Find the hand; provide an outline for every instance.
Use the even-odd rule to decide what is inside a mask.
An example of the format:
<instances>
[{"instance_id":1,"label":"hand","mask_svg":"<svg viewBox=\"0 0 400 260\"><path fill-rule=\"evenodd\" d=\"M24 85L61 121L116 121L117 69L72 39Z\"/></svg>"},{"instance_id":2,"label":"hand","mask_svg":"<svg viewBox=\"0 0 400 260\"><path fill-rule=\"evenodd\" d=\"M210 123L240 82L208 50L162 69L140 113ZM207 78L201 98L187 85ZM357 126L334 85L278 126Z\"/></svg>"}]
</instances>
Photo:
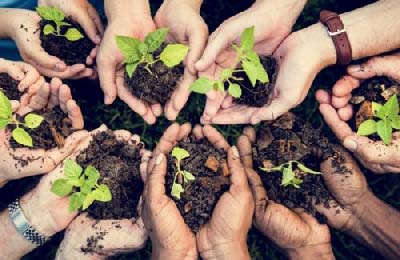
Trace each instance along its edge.
<instances>
[{"instance_id":1,"label":"hand","mask_svg":"<svg viewBox=\"0 0 400 260\"><path fill-rule=\"evenodd\" d=\"M400 173L400 133L393 133L392 144L386 145L381 141L375 141L363 136L357 136L346 122L353 117L353 110L349 102L352 90L359 87L362 80L377 76L388 76L400 82L400 73L396 69L400 64L400 55L391 55L393 56L377 57L373 58L363 64L350 66L348 69L348 74L338 81L333 88L332 95L323 90L319 90L316 94L316 98L320 103L320 110L326 122L346 148L350 150L361 162L367 168L376 173Z\"/></svg>"},{"instance_id":2,"label":"hand","mask_svg":"<svg viewBox=\"0 0 400 260\"><path fill-rule=\"evenodd\" d=\"M229 191L224 193L218 202L213 212L211 220L202 227L197 235L197 243L200 254L204 259L250 259L246 241L248 232L252 224L252 219L254 211L254 204L251 192L243 166L240 161L239 153L236 147L232 147L228 153L228 164L231 177L231 185Z\"/></svg>"},{"instance_id":3,"label":"hand","mask_svg":"<svg viewBox=\"0 0 400 260\"><path fill-rule=\"evenodd\" d=\"M190 94L190 87L197 77L197 72L194 65L199 59L202 54L206 44L208 36L208 28L200 14L200 1L165 0L155 16L155 21L157 28L169 28L169 32L167 37L167 41L172 42L176 42L187 45L188 44L190 48L188 55L185 62L185 70L183 78L179 83L178 87L175 91L170 99L165 106L165 116L170 120L175 120L181 109L185 106Z\"/></svg>"},{"instance_id":4,"label":"hand","mask_svg":"<svg viewBox=\"0 0 400 260\"><path fill-rule=\"evenodd\" d=\"M195 66L198 71L200 76L205 76L214 79L218 78L223 69L232 67L236 56L234 51L231 47L232 43L239 44L241 35L247 27L255 26L255 44L254 48L257 53L261 55L271 55L279 45L289 34L306 1L258 1L249 9L225 21L209 38L207 46L201 58ZM204 123L209 122L215 115L223 102L225 94L218 91L211 91L208 95L206 106L202 119ZM271 10L276 10L276 12L271 12Z\"/></svg>"},{"instance_id":5,"label":"hand","mask_svg":"<svg viewBox=\"0 0 400 260\"><path fill-rule=\"evenodd\" d=\"M41 45L39 29L40 16L35 12L26 10L14 9L10 9L10 31L9 36L15 41L23 60L35 67L39 72L42 75L49 77L53 77L74 79L93 76L94 70L92 69L86 68L84 64L76 64L68 67L65 63L55 56L51 56L45 52Z\"/></svg>"},{"instance_id":6,"label":"hand","mask_svg":"<svg viewBox=\"0 0 400 260\"><path fill-rule=\"evenodd\" d=\"M31 150L26 148L12 149L9 144L11 134L6 130L0 130L0 152L2 155L2 159L0 163L0 186L3 186L7 181L35 175L47 173L54 169L63 159L71 154L79 143L88 136L87 131L82 131L76 132L67 138L64 147L60 149L58 148L46 151L42 149ZM73 129L83 129L83 118L80 109L76 103L72 98L70 89L58 79L53 79L51 84L44 83L38 91L30 100L29 104L18 111L19 114L24 115L32 111L37 111L47 107L52 107L60 105L61 109L67 113L72 122ZM21 164L20 159L23 163Z\"/></svg>"},{"instance_id":7,"label":"hand","mask_svg":"<svg viewBox=\"0 0 400 260\"><path fill-rule=\"evenodd\" d=\"M325 225L319 224L315 218L300 209L291 210L269 199L259 176L253 169L252 146L251 142L255 142L255 133L253 129L247 129L244 135L239 138L238 143L241 158L248 176L255 203L255 218L254 223L257 229L258 229L273 242L286 254L291 258L296 259L313 259L317 257L322 257L325 259L334 259L331 246L329 228Z\"/></svg>"}]
</instances>

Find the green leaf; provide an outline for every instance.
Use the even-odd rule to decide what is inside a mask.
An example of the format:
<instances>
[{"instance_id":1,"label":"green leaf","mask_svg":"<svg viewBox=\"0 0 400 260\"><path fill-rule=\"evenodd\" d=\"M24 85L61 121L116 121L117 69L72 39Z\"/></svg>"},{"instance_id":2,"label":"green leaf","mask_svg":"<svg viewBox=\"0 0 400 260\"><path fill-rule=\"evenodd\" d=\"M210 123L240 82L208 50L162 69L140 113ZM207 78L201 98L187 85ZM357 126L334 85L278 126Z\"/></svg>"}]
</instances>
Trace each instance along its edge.
<instances>
[{"instance_id":1,"label":"green leaf","mask_svg":"<svg viewBox=\"0 0 400 260\"><path fill-rule=\"evenodd\" d=\"M28 114L24 119L25 123L25 126L31 129L35 129L40 126L44 119L42 116L34 114L30 113L32 114Z\"/></svg>"},{"instance_id":2,"label":"green leaf","mask_svg":"<svg viewBox=\"0 0 400 260\"><path fill-rule=\"evenodd\" d=\"M136 71L137 67L140 63L141 62L135 62L137 63L132 63L126 64L126 70L129 77L132 78L134 72Z\"/></svg>"},{"instance_id":3,"label":"green leaf","mask_svg":"<svg viewBox=\"0 0 400 260\"><path fill-rule=\"evenodd\" d=\"M85 169L84 174L84 175L88 177L88 178L86 182L91 185L91 188L94 187L100 177L100 174L96 168L92 166L89 166Z\"/></svg>"},{"instance_id":4,"label":"green leaf","mask_svg":"<svg viewBox=\"0 0 400 260\"><path fill-rule=\"evenodd\" d=\"M191 85L190 90L194 92L202 94L206 94L207 93L213 89L214 81L204 77L201 77L198 79Z\"/></svg>"},{"instance_id":5,"label":"green leaf","mask_svg":"<svg viewBox=\"0 0 400 260\"><path fill-rule=\"evenodd\" d=\"M311 169L307 167L299 162L295 162L297 163L297 166L302 172L312 174L319 175L323 173L319 172L318 172Z\"/></svg>"},{"instance_id":6,"label":"green leaf","mask_svg":"<svg viewBox=\"0 0 400 260\"><path fill-rule=\"evenodd\" d=\"M258 75L258 70L257 66L253 63L247 60L243 60L242 63L243 68L251 83L253 87L255 86L257 81Z\"/></svg>"},{"instance_id":7,"label":"green leaf","mask_svg":"<svg viewBox=\"0 0 400 260\"><path fill-rule=\"evenodd\" d=\"M178 161L179 159L179 161L184 159L190 156L189 152L186 150L182 148L176 147L174 147L172 151L172 156L176 158Z\"/></svg>"},{"instance_id":8,"label":"green leaf","mask_svg":"<svg viewBox=\"0 0 400 260\"><path fill-rule=\"evenodd\" d=\"M77 192L73 194L69 197L69 211L72 212L76 211L77 210L81 207L86 196L83 194L79 192Z\"/></svg>"},{"instance_id":9,"label":"green leaf","mask_svg":"<svg viewBox=\"0 0 400 260\"><path fill-rule=\"evenodd\" d=\"M141 43L139 40L131 37L125 36L116 36L116 39L117 45L119 49L122 53L125 58L126 63L132 63L139 60L141 56L138 48Z\"/></svg>"},{"instance_id":10,"label":"green leaf","mask_svg":"<svg viewBox=\"0 0 400 260\"><path fill-rule=\"evenodd\" d=\"M191 173L187 171L182 171L181 173L183 174L185 181L193 181L195 180L195 176Z\"/></svg>"},{"instance_id":11,"label":"green leaf","mask_svg":"<svg viewBox=\"0 0 400 260\"><path fill-rule=\"evenodd\" d=\"M82 210L86 210L95 200L95 195L94 197L93 193L88 193L90 194L87 194L83 202L82 206Z\"/></svg>"},{"instance_id":12,"label":"green leaf","mask_svg":"<svg viewBox=\"0 0 400 260\"><path fill-rule=\"evenodd\" d=\"M222 81L224 81L230 78L231 76L232 78L233 70L234 69L224 69L221 73L220 77Z\"/></svg>"},{"instance_id":13,"label":"green leaf","mask_svg":"<svg viewBox=\"0 0 400 260\"><path fill-rule=\"evenodd\" d=\"M269 78L268 74L265 69L261 63L260 63L256 65L257 69L257 77L260 82L264 84L268 83L269 82Z\"/></svg>"},{"instance_id":14,"label":"green leaf","mask_svg":"<svg viewBox=\"0 0 400 260\"><path fill-rule=\"evenodd\" d=\"M79 187L83 186L84 182L81 182L80 179L67 179L67 183L70 185L74 186L75 187Z\"/></svg>"},{"instance_id":15,"label":"green leaf","mask_svg":"<svg viewBox=\"0 0 400 260\"><path fill-rule=\"evenodd\" d=\"M79 179L80 175L82 174L83 170L80 165L75 162L75 161L69 159L65 161L64 166L64 175L69 179Z\"/></svg>"},{"instance_id":16,"label":"green leaf","mask_svg":"<svg viewBox=\"0 0 400 260\"><path fill-rule=\"evenodd\" d=\"M72 41L77 41L83 38L84 38L84 37L80 31L75 28L70 28L65 35L65 38L66 36L67 40Z\"/></svg>"},{"instance_id":17,"label":"green leaf","mask_svg":"<svg viewBox=\"0 0 400 260\"><path fill-rule=\"evenodd\" d=\"M112 200L112 195L109 189L105 184L101 184L97 189L93 191L93 194L96 200L103 202L107 202Z\"/></svg>"},{"instance_id":18,"label":"green leaf","mask_svg":"<svg viewBox=\"0 0 400 260\"><path fill-rule=\"evenodd\" d=\"M380 110L380 109L384 106L380 104L375 102L372 102L372 108L374 115L377 115Z\"/></svg>"},{"instance_id":19,"label":"green leaf","mask_svg":"<svg viewBox=\"0 0 400 260\"><path fill-rule=\"evenodd\" d=\"M173 196L179 200L181 199L181 193L185 192L184 191L183 186L180 184L174 182L172 187L171 194Z\"/></svg>"},{"instance_id":20,"label":"green leaf","mask_svg":"<svg viewBox=\"0 0 400 260\"><path fill-rule=\"evenodd\" d=\"M395 130L400 130L400 116L396 116L398 117L390 122L392 123L392 128L397 129Z\"/></svg>"},{"instance_id":21,"label":"green leaf","mask_svg":"<svg viewBox=\"0 0 400 260\"><path fill-rule=\"evenodd\" d=\"M43 31L44 35L48 35L53 33L55 30L55 29L51 24L47 24L43 29Z\"/></svg>"},{"instance_id":22,"label":"green leaf","mask_svg":"<svg viewBox=\"0 0 400 260\"><path fill-rule=\"evenodd\" d=\"M73 26L71 24L63 21L60 23L60 26Z\"/></svg>"},{"instance_id":23,"label":"green leaf","mask_svg":"<svg viewBox=\"0 0 400 260\"><path fill-rule=\"evenodd\" d=\"M10 122L10 119L8 119L0 118L0 130L5 128Z\"/></svg>"},{"instance_id":24,"label":"green leaf","mask_svg":"<svg viewBox=\"0 0 400 260\"><path fill-rule=\"evenodd\" d=\"M86 181L86 183L85 181L81 187L80 186L80 191L81 193L86 195L92 192L92 190L95 185L93 185L90 183Z\"/></svg>"},{"instance_id":25,"label":"green leaf","mask_svg":"<svg viewBox=\"0 0 400 260\"><path fill-rule=\"evenodd\" d=\"M63 12L59 9L54 7L45 7L41 6L36 8L37 13L44 19L50 21L60 21L64 20L65 17Z\"/></svg>"},{"instance_id":26,"label":"green leaf","mask_svg":"<svg viewBox=\"0 0 400 260\"><path fill-rule=\"evenodd\" d=\"M399 112L399 105L398 101L397 94L394 94L385 104L384 106L387 106L387 115L389 119L394 119L398 116Z\"/></svg>"},{"instance_id":27,"label":"green leaf","mask_svg":"<svg viewBox=\"0 0 400 260\"><path fill-rule=\"evenodd\" d=\"M371 119L363 122L359 127L357 133L357 135L362 136L368 136L377 132L377 125L375 121Z\"/></svg>"},{"instance_id":28,"label":"green leaf","mask_svg":"<svg viewBox=\"0 0 400 260\"><path fill-rule=\"evenodd\" d=\"M295 177L295 175L291 167L289 165L288 168L284 168L283 171L281 185L285 186L290 185L292 181Z\"/></svg>"},{"instance_id":29,"label":"green leaf","mask_svg":"<svg viewBox=\"0 0 400 260\"><path fill-rule=\"evenodd\" d=\"M213 88L222 92L225 92L224 83L223 81L216 81L215 83L214 81Z\"/></svg>"},{"instance_id":30,"label":"green leaf","mask_svg":"<svg viewBox=\"0 0 400 260\"><path fill-rule=\"evenodd\" d=\"M24 129L20 128L15 128L12 132L12 136L16 142L22 145L29 147L33 147L33 141L30 135Z\"/></svg>"},{"instance_id":31,"label":"green leaf","mask_svg":"<svg viewBox=\"0 0 400 260\"><path fill-rule=\"evenodd\" d=\"M52 184L51 191L55 194L62 197L66 196L72 192L73 186L68 183L68 180L64 179L58 179Z\"/></svg>"},{"instance_id":32,"label":"green leaf","mask_svg":"<svg viewBox=\"0 0 400 260\"><path fill-rule=\"evenodd\" d=\"M164 41L169 30L168 28L161 28L151 33L150 33L145 37L144 42L146 44L148 53L149 52L152 53L159 48Z\"/></svg>"},{"instance_id":33,"label":"green leaf","mask_svg":"<svg viewBox=\"0 0 400 260\"><path fill-rule=\"evenodd\" d=\"M162 52L160 55L160 59L167 67L171 68L175 66L180 64L185 58L189 50L189 47L181 44L169 44Z\"/></svg>"},{"instance_id":34,"label":"green leaf","mask_svg":"<svg viewBox=\"0 0 400 260\"><path fill-rule=\"evenodd\" d=\"M12 115L12 106L10 101L1 90L0 93L0 118L5 119L10 119Z\"/></svg>"},{"instance_id":35,"label":"green leaf","mask_svg":"<svg viewBox=\"0 0 400 260\"><path fill-rule=\"evenodd\" d=\"M229 85L228 92L232 97L236 98L240 98L242 94L242 92L241 88L238 84L234 83L233 83Z\"/></svg>"},{"instance_id":36,"label":"green leaf","mask_svg":"<svg viewBox=\"0 0 400 260\"><path fill-rule=\"evenodd\" d=\"M382 120L377 123L377 132L380 137L386 145L389 145L391 143L392 135L392 128L391 123L387 118L386 120Z\"/></svg>"},{"instance_id":37,"label":"green leaf","mask_svg":"<svg viewBox=\"0 0 400 260\"><path fill-rule=\"evenodd\" d=\"M242 34L241 39L240 48L245 51L250 51L253 49L254 43L254 26L248 28L246 28Z\"/></svg>"}]
</instances>

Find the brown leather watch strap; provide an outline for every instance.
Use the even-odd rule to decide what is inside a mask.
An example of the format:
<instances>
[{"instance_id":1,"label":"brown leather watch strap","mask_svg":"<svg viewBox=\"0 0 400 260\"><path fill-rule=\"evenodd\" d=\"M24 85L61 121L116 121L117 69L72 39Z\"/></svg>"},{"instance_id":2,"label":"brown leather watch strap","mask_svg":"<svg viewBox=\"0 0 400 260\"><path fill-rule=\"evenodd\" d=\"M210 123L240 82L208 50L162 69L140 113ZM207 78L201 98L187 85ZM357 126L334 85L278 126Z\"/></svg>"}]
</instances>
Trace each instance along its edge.
<instances>
[{"instance_id":1,"label":"brown leather watch strap","mask_svg":"<svg viewBox=\"0 0 400 260\"><path fill-rule=\"evenodd\" d=\"M343 23L339 15L333 12L327 11L325 10L320 12L320 22L326 26L328 30L328 32L332 39L334 43L336 49L337 59L336 64L341 65L348 65L352 60L352 50L350 42L346 31Z\"/></svg>"}]
</instances>

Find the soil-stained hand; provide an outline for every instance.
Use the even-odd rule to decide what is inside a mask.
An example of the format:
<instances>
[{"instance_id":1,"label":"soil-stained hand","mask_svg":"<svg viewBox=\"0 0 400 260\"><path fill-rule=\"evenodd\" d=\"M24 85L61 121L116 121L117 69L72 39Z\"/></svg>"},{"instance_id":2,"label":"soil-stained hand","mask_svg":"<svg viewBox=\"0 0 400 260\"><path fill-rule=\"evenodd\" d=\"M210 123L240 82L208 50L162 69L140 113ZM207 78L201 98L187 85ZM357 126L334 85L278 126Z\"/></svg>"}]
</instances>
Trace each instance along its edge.
<instances>
[{"instance_id":1,"label":"soil-stained hand","mask_svg":"<svg viewBox=\"0 0 400 260\"><path fill-rule=\"evenodd\" d=\"M197 234L197 245L201 256L205 259L214 259L222 255L227 259L250 259L246 243L247 235L252 223L252 219L254 211L254 203L244 168L240 161L239 153L236 147L231 147L228 152L228 164L230 173L231 185L229 191L224 193L218 202L213 212L211 220L202 227Z\"/></svg>"},{"instance_id":2,"label":"soil-stained hand","mask_svg":"<svg viewBox=\"0 0 400 260\"><path fill-rule=\"evenodd\" d=\"M324 90L320 90L316 93L316 97L320 104L320 111L329 126L346 148L350 150L362 163L366 167L376 173L400 173L400 133L394 133L392 136L392 144L386 145L381 141L375 141L363 136L357 136L346 122L353 117L353 110L349 102L351 98L351 93L353 89L358 88L363 80L377 76L386 76L391 78L400 82L400 71L397 69L400 65L400 54L381 57L375 57L360 65L353 65L348 68L348 74L338 81L334 86L331 94Z\"/></svg>"},{"instance_id":3,"label":"soil-stained hand","mask_svg":"<svg viewBox=\"0 0 400 260\"><path fill-rule=\"evenodd\" d=\"M241 158L248 176L253 195L255 206L255 214L254 223L257 229L258 229L273 242L286 254L291 258L304 259L312 259L311 256L320 255L325 255L333 260L333 255L330 240L330 235L329 228L325 225L319 224L315 218L300 209L296 210L291 210L280 204L268 199L267 193L263 185L259 176L253 168L252 149L251 141L254 141L255 134L253 129L246 129L246 135L241 136L238 141L238 146Z\"/></svg>"},{"instance_id":4,"label":"soil-stained hand","mask_svg":"<svg viewBox=\"0 0 400 260\"><path fill-rule=\"evenodd\" d=\"M62 148L57 148L46 151L42 149L38 149L32 150L27 148L11 149L9 142L12 134L7 130L0 130L0 152L2 155L0 162L0 186L4 185L7 181L35 175L47 173L54 169L61 161L72 153L80 142L88 136L87 131L79 131L74 133L66 139L65 144ZM51 108L58 106L67 114L71 120L73 128L78 130L83 129L84 120L80 108L72 98L69 87L61 82L61 80L54 78L50 84L44 82L35 95L33 95L28 104L17 111L19 115L24 115L32 111L38 111L46 107Z\"/></svg>"},{"instance_id":5,"label":"soil-stained hand","mask_svg":"<svg viewBox=\"0 0 400 260\"><path fill-rule=\"evenodd\" d=\"M200 15L200 4L195 1L169 0L163 2L155 17L155 21L157 28L169 28L169 32L167 36L167 41L172 42L177 42L182 44L189 45L190 50L184 64L186 67L183 78L180 82L178 87L173 94L171 98L167 103L165 107L165 116L170 120L175 120L177 116L186 103L190 94L190 87L196 78L197 74L195 67L195 62L197 62L203 53L208 37L208 28L202 17Z\"/></svg>"},{"instance_id":6,"label":"soil-stained hand","mask_svg":"<svg viewBox=\"0 0 400 260\"><path fill-rule=\"evenodd\" d=\"M236 56L231 43L239 44L241 35L247 27L255 26L255 36L254 40L256 52L261 55L271 55L279 45L289 34L295 21L303 8L306 1L257 1L251 8L232 17L219 26L216 31L211 34L201 59L194 65L200 75L214 79L218 78L223 69L233 66ZM221 108L226 94L219 91L210 91L207 96L208 98L202 119L204 123L210 123L212 119ZM217 121L225 121L229 124L235 124L238 119L234 119L224 118L220 116ZM248 116L247 122L250 122L250 117ZM273 13L269 10L277 10Z\"/></svg>"}]
</instances>

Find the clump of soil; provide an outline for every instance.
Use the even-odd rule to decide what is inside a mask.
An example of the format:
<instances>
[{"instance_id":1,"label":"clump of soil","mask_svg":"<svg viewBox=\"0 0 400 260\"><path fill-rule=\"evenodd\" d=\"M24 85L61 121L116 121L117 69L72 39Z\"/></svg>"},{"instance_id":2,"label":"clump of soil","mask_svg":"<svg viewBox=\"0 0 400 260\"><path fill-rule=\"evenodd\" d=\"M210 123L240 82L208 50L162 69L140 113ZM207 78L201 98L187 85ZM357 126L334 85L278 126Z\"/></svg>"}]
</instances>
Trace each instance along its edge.
<instances>
[{"instance_id":1,"label":"clump of soil","mask_svg":"<svg viewBox=\"0 0 400 260\"><path fill-rule=\"evenodd\" d=\"M231 81L240 85L242 90L242 94L240 98L236 100L236 104L242 104L251 106L256 107L261 107L269 103L270 93L272 92L276 82L277 72L277 63L274 57L270 56L265 57L261 57L261 62L263 65L269 76L270 81L266 84L262 84L258 80L255 87L253 87L250 81L244 72L237 73L233 76L244 79L242 80L237 80Z\"/></svg>"},{"instance_id":2,"label":"clump of soil","mask_svg":"<svg viewBox=\"0 0 400 260\"><path fill-rule=\"evenodd\" d=\"M130 78L125 70L125 83L127 87L132 93L136 97L150 104L155 104L159 103L163 105L169 100L180 81L183 76L184 71L184 67L182 63L179 65L169 69L162 61L157 61L157 62L149 66L147 71L145 64L139 64L131 78ZM166 46L164 43L159 49L153 53L157 58Z\"/></svg>"},{"instance_id":3,"label":"clump of soil","mask_svg":"<svg viewBox=\"0 0 400 260\"><path fill-rule=\"evenodd\" d=\"M87 211L90 217L100 220L105 219L123 219L138 218L138 213L136 209L143 190L144 185L141 179L139 167L141 162L140 150L144 147L142 143L128 144L127 142L118 140L112 130L106 132L102 132L94 136L92 141L88 148L77 157L76 162L85 169L88 166L94 166L100 173L99 184L104 184L108 186L112 194L112 200L109 202L100 202L96 201L89 207Z\"/></svg>"},{"instance_id":4,"label":"clump of soil","mask_svg":"<svg viewBox=\"0 0 400 260\"><path fill-rule=\"evenodd\" d=\"M20 100L20 99L23 94L23 93L18 90L18 88L19 82L10 77L7 73L0 73L0 90L11 100Z\"/></svg>"},{"instance_id":5,"label":"clump of soil","mask_svg":"<svg viewBox=\"0 0 400 260\"><path fill-rule=\"evenodd\" d=\"M400 85L394 80L387 77L375 77L370 79L363 82L360 87L354 90L352 94L352 98L350 102L353 106L355 114L350 121L350 125L354 131L357 131L359 125L365 121L374 117L374 113L372 109L372 101L380 104L384 104L389 98L395 94L397 94L400 103ZM373 139L378 140L379 138L377 134L370 136Z\"/></svg>"},{"instance_id":6,"label":"clump of soil","mask_svg":"<svg viewBox=\"0 0 400 260\"><path fill-rule=\"evenodd\" d=\"M181 141L175 146L188 150L190 156L181 162L182 170L188 171L194 175L196 179L183 186L185 190L181 195L180 201L171 195L171 191L175 174L177 171L175 159L172 155L168 155L168 171L165 185L167 193L175 202L185 222L193 232L197 232L203 224L205 224L211 217L213 211L221 195L228 190L230 185L230 181L228 176L227 159L226 153L221 149L215 148L212 143L205 139L197 140L193 135Z\"/></svg>"},{"instance_id":7,"label":"clump of soil","mask_svg":"<svg viewBox=\"0 0 400 260\"><path fill-rule=\"evenodd\" d=\"M257 134L257 141L253 150L255 168L260 176L268 194L268 198L289 208L302 208L323 223L326 221L316 210L313 205L313 199L317 203L329 207L328 201L333 198L324 183L322 175L301 174L302 183L298 189L292 186L285 187L281 185L282 177L282 173L277 171L268 173L261 170L261 167L269 168L279 166L290 161L298 161L307 167L315 171L319 171L321 162L331 157L338 158L342 157L338 155L339 151L335 145L331 144L321 131L312 127L312 125L291 113L287 113L274 122L266 122L262 124L260 129ZM336 159L334 163L340 165L339 159Z\"/></svg>"},{"instance_id":8,"label":"clump of soil","mask_svg":"<svg viewBox=\"0 0 400 260\"><path fill-rule=\"evenodd\" d=\"M86 59L89 55L93 48L95 48L95 44L90 40L81 26L77 23L70 19L65 18L65 21L73 26L63 26L61 29L61 34L64 35L69 28L75 28L79 30L85 37L77 41L68 41L65 37L61 37L50 34L51 35L44 35L43 30L44 26L48 24L53 25L55 29L55 22L51 21L41 20L40 25L40 36L41 44L45 51L49 54L57 57L63 60L67 65L82 64L86 64Z\"/></svg>"},{"instance_id":9,"label":"clump of soil","mask_svg":"<svg viewBox=\"0 0 400 260\"><path fill-rule=\"evenodd\" d=\"M34 113L44 117L43 121L39 127L35 129L31 129L20 126L23 128L29 133L32 138L34 147L31 149L42 149L49 150L58 147L63 147L65 143L65 139L74 132L72 127L72 123L67 114L62 111L59 107L50 110L46 109ZM21 148L26 148L26 146L21 145L11 138L10 141L10 147L14 149ZM16 126L12 125L7 127L11 132ZM19 117L19 122L24 122L23 117Z\"/></svg>"}]
</instances>

